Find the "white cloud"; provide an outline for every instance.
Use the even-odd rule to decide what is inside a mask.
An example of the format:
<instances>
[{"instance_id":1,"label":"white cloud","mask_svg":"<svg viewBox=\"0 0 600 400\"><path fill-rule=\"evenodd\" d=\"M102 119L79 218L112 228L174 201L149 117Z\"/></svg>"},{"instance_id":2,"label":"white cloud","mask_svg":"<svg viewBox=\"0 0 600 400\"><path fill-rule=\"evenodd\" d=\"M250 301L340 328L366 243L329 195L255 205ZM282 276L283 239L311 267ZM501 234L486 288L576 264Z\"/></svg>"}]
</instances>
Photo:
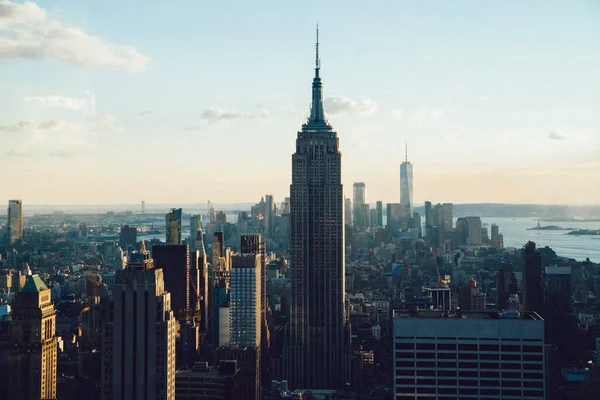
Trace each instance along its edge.
<instances>
[{"instance_id":1,"label":"white cloud","mask_svg":"<svg viewBox=\"0 0 600 400\"><path fill-rule=\"evenodd\" d=\"M492 97L486 96L482 96L480 100L484 102L486 102L492 99L490 98Z\"/></svg>"},{"instance_id":2,"label":"white cloud","mask_svg":"<svg viewBox=\"0 0 600 400\"><path fill-rule=\"evenodd\" d=\"M566 133L559 131L552 131L546 134L547 139L548 138L554 140L563 140L567 139L568 135Z\"/></svg>"},{"instance_id":3,"label":"white cloud","mask_svg":"<svg viewBox=\"0 0 600 400\"><path fill-rule=\"evenodd\" d=\"M87 100L83 98L66 97L58 96L33 96L31 97L26 97L25 101L39 104L46 107L53 107L71 109L83 109L87 107Z\"/></svg>"},{"instance_id":4,"label":"white cloud","mask_svg":"<svg viewBox=\"0 0 600 400\"><path fill-rule=\"evenodd\" d=\"M414 122L418 124L422 124L426 122L434 121L438 121L443 117L445 113L445 109L431 109L424 107L414 112L413 117Z\"/></svg>"},{"instance_id":5,"label":"white cloud","mask_svg":"<svg viewBox=\"0 0 600 400\"><path fill-rule=\"evenodd\" d=\"M215 124L240 119L259 120L265 122L271 121L272 113L268 108L258 105L259 110L255 113L253 112L243 113L245 112L227 111L219 107L213 106L209 107L201 113L201 118L207 120L209 124Z\"/></svg>"},{"instance_id":6,"label":"white cloud","mask_svg":"<svg viewBox=\"0 0 600 400\"><path fill-rule=\"evenodd\" d=\"M13 132L21 132L25 133L30 132L44 132L67 131L71 131L75 130L75 125L62 120L54 120L41 123L38 123L34 121L21 121L14 125L8 125L0 126L0 131Z\"/></svg>"},{"instance_id":7,"label":"white cloud","mask_svg":"<svg viewBox=\"0 0 600 400\"><path fill-rule=\"evenodd\" d=\"M390 114L392 118L393 119L400 120L404 118L404 113L402 109L394 109L392 110L391 110Z\"/></svg>"},{"instance_id":8,"label":"white cloud","mask_svg":"<svg viewBox=\"0 0 600 400\"><path fill-rule=\"evenodd\" d=\"M376 110L378 106L378 103L369 99L361 100L355 100L341 96L327 96L324 101L324 106L327 113L331 115L344 114L366 116L372 115Z\"/></svg>"},{"instance_id":9,"label":"white cloud","mask_svg":"<svg viewBox=\"0 0 600 400\"><path fill-rule=\"evenodd\" d=\"M9 1L0 1L0 27L7 23L20 24L30 22L40 22L45 20L47 16L46 11L40 8L34 2L26 2L22 4L17 3L13 3Z\"/></svg>"},{"instance_id":10,"label":"white cloud","mask_svg":"<svg viewBox=\"0 0 600 400\"><path fill-rule=\"evenodd\" d=\"M137 115L142 116L144 116L154 114L154 112L150 110L143 110L139 112L138 111Z\"/></svg>"},{"instance_id":11,"label":"white cloud","mask_svg":"<svg viewBox=\"0 0 600 400\"><path fill-rule=\"evenodd\" d=\"M31 156L31 155L32 154L28 153L17 151L11 149L7 151L5 155L8 157L23 158Z\"/></svg>"},{"instance_id":12,"label":"white cloud","mask_svg":"<svg viewBox=\"0 0 600 400\"><path fill-rule=\"evenodd\" d=\"M52 151L48 153L48 156L52 157L61 158L70 158L74 156L74 153L69 151L63 150L55 150L57 151Z\"/></svg>"},{"instance_id":13,"label":"white cloud","mask_svg":"<svg viewBox=\"0 0 600 400\"><path fill-rule=\"evenodd\" d=\"M76 28L65 27L59 21L48 18L46 11L35 4L31 2L20 4L5 0L0 0L0 61L18 59L25 59L51 61L62 61L77 67L89 69L104 67L111 67L122 68L134 72L146 70L149 59L135 48L127 45L119 45L108 43L101 37L89 35L81 30Z\"/></svg>"},{"instance_id":14,"label":"white cloud","mask_svg":"<svg viewBox=\"0 0 600 400\"><path fill-rule=\"evenodd\" d=\"M466 88L465 87L463 84L460 84L456 85L455 89L458 91L462 91Z\"/></svg>"},{"instance_id":15,"label":"white cloud","mask_svg":"<svg viewBox=\"0 0 600 400\"><path fill-rule=\"evenodd\" d=\"M116 125L117 119L114 115L107 113L101 113L103 114L98 114L90 118L91 125L89 129L90 132L115 131L120 131L124 128Z\"/></svg>"},{"instance_id":16,"label":"white cloud","mask_svg":"<svg viewBox=\"0 0 600 400\"><path fill-rule=\"evenodd\" d=\"M240 118L244 116L244 114L239 112L230 112L226 111L219 107L210 106L201 114L201 118L209 121L209 123L214 122L226 120L230 120Z\"/></svg>"}]
</instances>

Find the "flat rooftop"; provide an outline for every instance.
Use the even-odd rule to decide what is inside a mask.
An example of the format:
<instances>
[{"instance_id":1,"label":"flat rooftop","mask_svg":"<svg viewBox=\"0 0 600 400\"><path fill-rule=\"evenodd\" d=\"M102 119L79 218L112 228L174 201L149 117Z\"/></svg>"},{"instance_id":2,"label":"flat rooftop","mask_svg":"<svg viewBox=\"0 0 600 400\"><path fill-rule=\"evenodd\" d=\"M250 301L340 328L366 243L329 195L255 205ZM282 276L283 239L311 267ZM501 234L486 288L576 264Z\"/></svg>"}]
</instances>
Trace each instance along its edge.
<instances>
[{"instance_id":1,"label":"flat rooftop","mask_svg":"<svg viewBox=\"0 0 600 400\"><path fill-rule=\"evenodd\" d=\"M468 311L462 311L458 310L452 311L420 310L415 313L408 310L394 310L394 318L425 318L434 319L438 318L467 319L483 319L488 320L511 319L516 319L535 320L540 321L544 319L541 316L535 312L521 312L514 310L496 311L490 312Z\"/></svg>"}]
</instances>

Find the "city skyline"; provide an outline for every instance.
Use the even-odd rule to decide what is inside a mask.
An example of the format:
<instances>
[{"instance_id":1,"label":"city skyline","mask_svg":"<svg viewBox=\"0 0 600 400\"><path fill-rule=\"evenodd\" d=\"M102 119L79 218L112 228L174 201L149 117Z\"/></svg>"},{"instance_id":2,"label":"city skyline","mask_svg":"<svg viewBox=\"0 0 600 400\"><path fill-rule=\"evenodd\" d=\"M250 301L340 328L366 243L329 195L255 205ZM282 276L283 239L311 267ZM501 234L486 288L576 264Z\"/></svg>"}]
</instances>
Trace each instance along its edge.
<instances>
[{"instance_id":1,"label":"city skyline","mask_svg":"<svg viewBox=\"0 0 600 400\"><path fill-rule=\"evenodd\" d=\"M0 167L12 172L0 182L0 197L21 199L28 204L101 204L138 202L145 180L130 177L148 176L167 190L143 195L149 203L190 202L249 202L267 192L283 200L291 177L288 149L293 146L293 131L305 120L307 89L302 84L309 76L312 30L319 17L329 89L325 100L329 120L343 134L340 149L346 159L342 172L346 189L358 180L368 184L371 199L398 202L398 165L403 159L404 140L409 141L415 172L415 205L433 197L452 203L485 202L562 204L590 204L600 197L599 173L600 119L595 94L600 88L594 73L600 66L595 19L600 9L593 4L503 3L503 7L469 2L469 7L438 5L381 3L376 7L356 4L342 9L335 3L320 5L317 17L309 5L238 5L230 15L222 5L185 3L186 11L166 5L151 5L140 15L137 1L126 5L104 2L92 6L71 1L57 7L50 2L22 3L2 1L5 12L0 15L0 31L6 35L0 61L4 79L0 86L0 135L3 145ZM185 184L197 178L196 169L221 164L220 175L205 174L197 191ZM250 156L248 137L264 145L265 157ZM173 140L172 157L164 157L163 139ZM253 181L237 181L241 169L253 172ZM153 161L141 165L133 156L137 151ZM56 39L40 39L43 32L56 34ZM569 29L555 29L569 21ZM108 11L118 7L118 18ZM251 10L257 18L245 18Z\"/></svg>"}]
</instances>

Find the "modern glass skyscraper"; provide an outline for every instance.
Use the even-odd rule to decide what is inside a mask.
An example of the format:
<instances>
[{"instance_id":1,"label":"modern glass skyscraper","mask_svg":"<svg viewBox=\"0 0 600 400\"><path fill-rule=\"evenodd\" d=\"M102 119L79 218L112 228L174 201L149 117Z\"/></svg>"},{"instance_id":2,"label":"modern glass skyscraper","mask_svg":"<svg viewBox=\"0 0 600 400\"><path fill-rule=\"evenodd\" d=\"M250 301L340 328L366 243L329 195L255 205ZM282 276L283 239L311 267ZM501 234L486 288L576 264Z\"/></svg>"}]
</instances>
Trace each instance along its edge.
<instances>
[{"instance_id":1,"label":"modern glass skyscraper","mask_svg":"<svg viewBox=\"0 0 600 400\"><path fill-rule=\"evenodd\" d=\"M405 161L400 165L400 204L402 205L403 215L404 218L412 218L413 212L413 166L408 160L406 151L405 157Z\"/></svg>"},{"instance_id":2,"label":"modern glass skyscraper","mask_svg":"<svg viewBox=\"0 0 600 400\"><path fill-rule=\"evenodd\" d=\"M290 329L284 354L284 374L292 388L315 389L342 387L349 379L350 339L344 304L345 287L344 228L344 206L343 187L341 183L341 155L338 136L326 120L324 115L317 32L317 52L315 74L312 87L312 105L309 119L297 134L296 151L292 156L291 215L291 308Z\"/></svg>"},{"instance_id":3,"label":"modern glass skyscraper","mask_svg":"<svg viewBox=\"0 0 600 400\"><path fill-rule=\"evenodd\" d=\"M22 220L22 200L9 200L8 210L7 239L9 245L11 245L18 241L22 240L23 229Z\"/></svg>"}]
</instances>

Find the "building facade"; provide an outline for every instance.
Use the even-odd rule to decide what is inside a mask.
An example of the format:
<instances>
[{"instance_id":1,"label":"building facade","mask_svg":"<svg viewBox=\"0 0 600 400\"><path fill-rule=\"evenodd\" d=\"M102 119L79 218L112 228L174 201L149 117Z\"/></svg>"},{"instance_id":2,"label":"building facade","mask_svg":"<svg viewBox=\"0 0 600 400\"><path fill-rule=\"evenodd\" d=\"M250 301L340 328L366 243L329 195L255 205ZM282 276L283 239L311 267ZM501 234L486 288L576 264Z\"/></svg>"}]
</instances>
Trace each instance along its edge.
<instances>
[{"instance_id":1,"label":"building facade","mask_svg":"<svg viewBox=\"0 0 600 400\"><path fill-rule=\"evenodd\" d=\"M404 218L411 218L413 214L413 166L408 160L406 152L405 156L405 160L400 166L400 204L402 205L403 215Z\"/></svg>"},{"instance_id":2,"label":"building facade","mask_svg":"<svg viewBox=\"0 0 600 400\"><path fill-rule=\"evenodd\" d=\"M369 212L366 195L366 186L364 182L355 182L353 186L353 225L356 230L359 231L365 230L369 225Z\"/></svg>"},{"instance_id":3,"label":"building facade","mask_svg":"<svg viewBox=\"0 0 600 400\"><path fill-rule=\"evenodd\" d=\"M542 284L542 262L541 255L534 242L530 241L523 247L523 271L524 285L523 308L527 311L534 311L541 314L545 311L544 300L544 294Z\"/></svg>"},{"instance_id":4,"label":"building facade","mask_svg":"<svg viewBox=\"0 0 600 400\"><path fill-rule=\"evenodd\" d=\"M312 105L309 119L297 134L296 151L292 157L292 183L290 189L291 211L291 315L287 341L284 351L284 374L292 388L309 388L313 389L342 387L349 380L350 334L346 318L344 298L345 294L344 207L343 187L341 181L341 157L338 135L325 119L324 113L317 39L317 52L315 74L312 86Z\"/></svg>"},{"instance_id":5,"label":"building facade","mask_svg":"<svg viewBox=\"0 0 600 400\"><path fill-rule=\"evenodd\" d=\"M16 242L22 240L23 234L22 202L22 200L9 200L8 209L7 232L7 241L9 246L12 245Z\"/></svg>"},{"instance_id":6,"label":"building facade","mask_svg":"<svg viewBox=\"0 0 600 400\"><path fill-rule=\"evenodd\" d=\"M535 313L520 314L516 312L490 313L473 312L460 314L426 311L415 316L400 314L394 317L394 390L396 399L538 399L545 400L545 382L544 321Z\"/></svg>"},{"instance_id":7,"label":"building facade","mask_svg":"<svg viewBox=\"0 0 600 400\"><path fill-rule=\"evenodd\" d=\"M164 278L165 290L170 293L171 301L171 308L179 321L183 321L189 319L190 303L190 254L188 245L156 245L152 247L152 256L154 260L155 268L162 269L162 273Z\"/></svg>"},{"instance_id":8,"label":"building facade","mask_svg":"<svg viewBox=\"0 0 600 400\"><path fill-rule=\"evenodd\" d=\"M254 348L260 346L261 336L262 314L261 297L261 258L259 254L247 254L233 255L230 283L231 320L229 345L233 346Z\"/></svg>"},{"instance_id":9,"label":"building facade","mask_svg":"<svg viewBox=\"0 0 600 400\"><path fill-rule=\"evenodd\" d=\"M178 209L173 209L165 215L166 223L166 243L170 245L180 245L182 242L182 209L180 208Z\"/></svg>"},{"instance_id":10,"label":"building facade","mask_svg":"<svg viewBox=\"0 0 600 400\"><path fill-rule=\"evenodd\" d=\"M131 254L127 269L116 273L112 310L109 321L105 322L103 329L102 376L102 400L175 399L175 339L177 322L171 309L170 294L165 289L162 269L155 269L149 254L145 252Z\"/></svg>"},{"instance_id":11,"label":"building facade","mask_svg":"<svg viewBox=\"0 0 600 400\"><path fill-rule=\"evenodd\" d=\"M34 400L43 399L55 399L57 395L57 348L56 325L56 311L51 299L51 292L38 275L28 275L21 291L17 293L14 306L12 310L12 342L7 352L1 352L0 363L3 367L0 389L1 398Z\"/></svg>"}]
</instances>

